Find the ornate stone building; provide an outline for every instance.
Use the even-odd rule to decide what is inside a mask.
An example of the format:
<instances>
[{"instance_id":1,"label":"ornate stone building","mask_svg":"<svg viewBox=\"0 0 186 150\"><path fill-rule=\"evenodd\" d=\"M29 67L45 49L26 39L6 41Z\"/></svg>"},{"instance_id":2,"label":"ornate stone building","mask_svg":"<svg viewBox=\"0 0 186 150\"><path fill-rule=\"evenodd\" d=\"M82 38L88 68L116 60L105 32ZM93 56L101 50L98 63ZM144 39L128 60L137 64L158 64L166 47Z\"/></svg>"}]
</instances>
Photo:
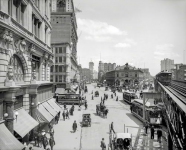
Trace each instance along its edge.
<instances>
[{"instance_id":1,"label":"ornate stone building","mask_svg":"<svg viewBox=\"0 0 186 150\"><path fill-rule=\"evenodd\" d=\"M70 84L74 81L80 80L79 73L79 68L77 60L77 43L78 39L77 32L77 27L76 16L75 16L73 0L52 0L52 6L51 21L53 29L52 32L52 38L51 42L53 51L55 56L54 55L55 62L53 66L51 68L51 82L55 83L57 87L65 87Z\"/></svg>"},{"instance_id":2,"label":"ornate stone building","mask_svg":"<svg viewBox=\"0 0 186 150\"><path fill-rule=\"evenodd\" d=\"M0 141L7 141L0 144L0 148L13 150L16 149L22 149L24 146L15 139L14 135L23 141L30 135L28 133L34 130L39 129L39 125L49 123L57 113L48 103L52 103L57 108L53 99L52 90L52 83L50 81L50 67L53 63L53 54L50 45L50 34L52 27L50 23L50 0L0 0ZM12 145L7 145L10 141Z\"/></svg>"},{"instance_id":3,"label":"ornate stone building","mask_svg":"<svg viewBox=\"0 0 186 150\"><path fill-rule=\"evenodd\" d=\"M142 70L138 68L133 67L129 65L128 64L127 62L126 64L122 66L118 66L114 69L116 70L110 71L105 73L105 79L108 84L112 85L129 86L134 86L136 84L140 84L138 83L144 79L144 74Z\"/></svg>"}]
</instances>

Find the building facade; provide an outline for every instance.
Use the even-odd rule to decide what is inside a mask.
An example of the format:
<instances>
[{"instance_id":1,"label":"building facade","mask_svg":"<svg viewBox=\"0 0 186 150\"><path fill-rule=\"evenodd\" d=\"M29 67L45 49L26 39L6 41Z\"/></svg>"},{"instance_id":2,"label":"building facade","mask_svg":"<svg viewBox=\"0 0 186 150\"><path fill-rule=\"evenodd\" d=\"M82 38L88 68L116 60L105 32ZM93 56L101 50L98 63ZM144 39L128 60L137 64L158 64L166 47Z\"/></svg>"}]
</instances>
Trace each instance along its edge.
<instances>
[{"instance_id":1,"label":"building facade","mask_svg":"<svg viewBox=\"0 0 186 150\"><path fill-rule=\"evenodd\" d=\"M143 79L144 75L142 70L136 68L131 66L127 63L123 66L119 66L114 69L116 70L110 71L105 73L105 79L107 83L107 84L111 85L128 86L133 86L140 83Z\"/></svg>"},{"instance_id":2,"label":"building facade","mask_svg":"<svg viewBox=\"0 0 186 150\"><path fill-rule=\"evenodd\" d=\"M53 63L53 54L50 45L50 41L51 37L50 34L52 27L50 23L50 0L41 1L37 0L0 0L0 54L0 95L0 131L6 131L7 136L11 132L12 134L9 139L0 140L7 142L0 144L0 149L6 149L7 143L11 143L12 145L7 149L22 149L22 144L18 142L17 144L12 144L12 141L16 141L14 135L22 138L29 137L29 133L38 128L40 124L48 123L54 118L42 110L45 104L52 100L53 100L52 87L53 83L50 82L50 68ZM6 138L6 136L1 136L1 138Z\"/></svg>"},{"instance_id":3,"label":"building facade","mask_svg":"<svg viewBox=\"0 0 186 150\"><path fill-rule=\"evenodd\" d=\"M98 79L98 72L95 70L94 69L93 75L93 79L96 80Z\"/></svg>"},{"instance_id":4,"label":"building facade","mask_svg":"<svg viewBox=\"0 0 186 150\"><path fill-rule=\"evenodd\" d=\"M90 82L92 80L91 75L91 70L87 68L82 68L82 75L83 81L88 82Z\"/></svg>"},{"instance_id":5,"label":"building facade","mask_svg":"<svg viewBox=\"0 0 186 150\"><path fill-rule=\"evenodd\" d=\"M53 27L51 34L52 39L51 40L51 44L54 54L54 64L51 68L51 82L54 82L57 86L62 87L66 87L68 83L69 84L73 83L75 81L79 80L78 74L79 74L77 58L77 43L78 39L77 32L77 27L76 16L75 16L73 0L52 0L52 8L51 19L52 29Z\"/></svg>"},{"instance_id":6,"label":"building facade","mask_svg":"<svg viewBox=\"0 0 186 150\"><path fill-rule=\"evenodd\" d=\"M93 62L89 62L89 68L91 72L91 79L93 79L94 66L94 63Z\"/></svg>"},{"instance_id":7,"label":"building facade","mask_svg":"<svg viewBox=\"0 0 186 150\"><path fill-rule=\"evenodd\" d=\"M175 80L179 80L186 81L186 65L180 64L175 64L175 65L174 69L170 70L172 71L172 78Z\"/></svg>"},{"instance_id":8,"label":"building facade","mask_svg":"<svg viewBox=\"0 0 186 150\"><path fill-rule=\"evenodd\" d=\"M165 71L166 70L170 72L172 71L170 70L174 68L174 60L172 60L167 58L163 60L161 60L161 71Z\"/></svg>"}]
</instances>

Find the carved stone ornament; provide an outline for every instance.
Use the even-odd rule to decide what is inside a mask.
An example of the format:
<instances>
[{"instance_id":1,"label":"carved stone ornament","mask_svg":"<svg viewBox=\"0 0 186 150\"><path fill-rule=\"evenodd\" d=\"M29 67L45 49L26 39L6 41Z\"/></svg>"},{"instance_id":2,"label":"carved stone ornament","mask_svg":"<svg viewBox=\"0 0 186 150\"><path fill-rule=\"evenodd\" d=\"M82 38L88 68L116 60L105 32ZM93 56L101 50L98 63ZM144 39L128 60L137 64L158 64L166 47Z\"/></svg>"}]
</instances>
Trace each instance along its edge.
<instances>
[{"instance_id":1,"label":"carved stone ornament","mask_svg":"<svg viewBox=\"0 0 186 150\"><path fill-rule=\"evenodd\" d=\"M48 60L49 58L49 54L45 52L43 56L44 61L45 60Z\"/></svg>"},{"instance_id":2,"label":"carved stone ornament","mask_svg":"<svg viewBox=\"0 0 186 150\"><path fill-rule=\"evenodd\" d=\"M34 44L30 44L28 48L29 52L32 54L34 51L35 53L35 45Z\"/></svg>"},{"instance_id":3,"label":"carved stone ornament","mask_svg":"<svg viewBox=\"0 0 186 150\"><path fill-rule=\"evenodd\" d=\"M17 40L14 44L15 44L15 48L18 53L24 53L26 50L26 43L25 39L19 39L21 40Z\"/></svg>"},{"instance_id":4,"label":"carved stone ornament","mask_svg":"<svg viewBox=\"0 0 186 150\"><path fill-rule=\"evenodd\" d=\"M36 79L36 72L37 71L33 70L32 75L32 80L35 81Z\"/></svg>"},{"instance_id":5,"label":"carved stone ornament","mask_svg":"<svg viewBox=\"0 0 186 150\"><path fill-rule=\"evenodd\" d=\"M1 53L3 49L5 52L6 54L9 49L9 43L10 45L13 41L13 33L11 31L5 30L0 34L0 45Z\"/></svg>"},{"instance_id":6,"label":"carved stone ornament","mask_svg":"<svg viewBox=\"0 0 186 150\"><path fill-rule=\"evenodd\" d=\"M10 64L8 67L8 71L7 75L9 80L13 80L13 68Z\"/></svg>"}]
</instances>

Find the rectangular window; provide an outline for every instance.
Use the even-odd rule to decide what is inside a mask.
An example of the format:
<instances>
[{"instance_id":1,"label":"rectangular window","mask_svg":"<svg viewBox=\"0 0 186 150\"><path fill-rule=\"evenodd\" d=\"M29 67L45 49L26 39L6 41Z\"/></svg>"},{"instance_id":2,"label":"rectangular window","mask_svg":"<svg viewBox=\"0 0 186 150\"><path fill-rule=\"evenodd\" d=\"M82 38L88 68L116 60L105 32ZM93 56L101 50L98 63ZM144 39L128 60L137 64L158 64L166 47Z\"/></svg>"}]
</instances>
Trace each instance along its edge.
<instances>
[{"instance_id":1,"label":"rectangular window","mask_svg":"<svg viewBox=\"0 0 186 150\"><path fill-rule=\"evenodd\" d=\"M56 65L55 68L55 72L58 72L58 65Z\"/></svg>"},{"instance_id":2,"label":"rectangular window","mask_svg":"<svg viewBox=\"0 0 186 150\"><path fill-rule=\"evenodd\" d=\"M63 72L62 71L63 66L59 66L59 72Z\"/></svg>"},{"instance_id":3,"label":"rectangular window","mask_svg":"<svg viewBox=\"0 0 186 150\"><path fill-rule=\"evenodd\" d=\"M8 13L11 17L12 15L12 0L8 0Z\"/></svg>"},{"instance_id":4,"label":"rectangular window","mask_svg":"<svg viewBox=\"0 0 186 150\"><path fill-rule=\"evenodd\" d=\"M62 82L62 75L59 75L59 82Z\"/></svg>"},{"instance_id":5,"label":"rectangular window","mask_svg":"<svg viewBox=\"0 0 186 150\"><path fill-rule=\"evenodd\" d=\"M55 57L55 63L58 63L58 57Z\"/></svg>"},{"instance_id":6,"label":"rectangular window","mask_svg":"<svg viewBox=\"0 0 186 150\"><path fill-rule=\"evenodd\" d=\"M59 52L61 55L62 51L62 47L59 47Z\"/></svg>"},{"instance_id":7,"label":"rectangular window","mask_svg":"<svg viewBox=\"0 0 186 150\"><path fill-rule=\"evenodd\" d=\"M53 82L53 75L50 75L50 82Z\"/></svg>"},{"instance_id":8,"label":"rectangular window","mask_svg":"<svg viewBox=\"0 0 186 150\"><path fill-rule=\"evenodd\" d=\"M34 55L32 55L32 61L31 66L32 64L31 68L32 66L32 74L35 70L36 74L36 80L39 80L39 72L40 62L40 58Z\"/></svg>"},{"instance_id":9,"label":"rectangular window","mask_svg":"<svg viewBox=\"0 0 186 150\"><path fill-rule=\"evenodd\" d=\"M62 63L62 57L59 57L59 63Z\"/></svg>"},{"instance_id":10,"label":"rectangular window","mask_svg":"<svg viewBox=\"0 0 186 150\"><path fill-rule=\"evenodd\" d=\"M66 76L63 76L63 82L66 82Z\"/></svg>"},{"instance_id":11,"label":"rectangular window","mask_svg":"<svg viewBox=\"0 0 186 150\"><path fill-rule=\"evenodd\" d=\"M135 74L135 77L137 77L137 74Z\"/></svg>"},{"instance_id":12,"label":"rectangular window","mask_svg":"<svg viewBox=\"0 0 186 150\"><path fill-rule=\"evenodd\" d=\"M56 74L55 78L55 82L58 82L58 76Z\"/></svg>"},{"instance_id":13,"label":"rectangular window","mask_svg":"<svg viewBox=\"0 0 186 150\"><path fill-rule=\"evenodd\" d=\"M50 68L50 72L53 72L53 67L55 66L51 66Z\"/></svg>"},{"instance_id":14,"label":"rectangular window","mask_svg":"<svg viewBox=\"0 0 186 150\"><path fill-rule=\"evenodd\" d=\"M21 5L21 9L20 7L21 11L20 16L21 14L20 19L20 24L24 26L24 14L26 6L22 4Z\"/></svg>"},{"instance_id":15,"label":"rectangular window","mask_svg":"<svg viewBox=\"0 0 186 150\"><path fill-rule=\"evenodd\" d=\"M63 53L66 53L66 47L63 47Z\"/></svg>"},{"instance_id":16,"label":"rectangular window","mask_svg":"<svg viewBox=\"0 0 186 150\"><path fill-rule=\"evenodd\" d=\"M66 63L66 57L63 57L63 63Z\"/></svg>"},{"instance_id":17,"label":"rectangular window","mask_svg":"<svg viewBox=\"0 0 186 150\"><path fill-rule=\"evenodd\" d=\"M57 55L58 51L58 47L55 47L55 52Z\"/></svg>"}]
</instances>

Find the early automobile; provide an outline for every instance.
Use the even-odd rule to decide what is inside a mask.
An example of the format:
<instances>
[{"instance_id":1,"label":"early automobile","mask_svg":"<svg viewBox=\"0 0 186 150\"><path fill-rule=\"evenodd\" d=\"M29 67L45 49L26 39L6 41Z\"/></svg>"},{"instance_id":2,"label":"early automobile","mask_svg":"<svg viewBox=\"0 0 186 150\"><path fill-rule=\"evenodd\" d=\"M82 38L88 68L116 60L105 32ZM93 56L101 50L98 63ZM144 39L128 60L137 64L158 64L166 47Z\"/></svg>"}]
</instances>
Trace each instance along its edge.
<instances>
[{"instance_id":1,"label":"early automobile","mask_svg":"<svg viewBox=\"0 0 186 150\"><path fill-rule=\"evenodd\" d=\"M99 97L99 92L97 91L95 91L95 97Z\"/></svg>"},{"instance_id":2,"label":"early automobile","mask_svg":"<svg viewBox=\"0 0 186 150\"><path fill-rule=\"evenodd\" d=\"M86 113L82 115L82 126L91 126L91 115L92 114Z\"/></svg>"},{"instance_id":3,"label":"early automobile","mask_svg":"<svg viewBox=\"0 0 186 150\"><path fill-rule=\"evenodd\" d=\"M112 150L132 150L132 134L128 133L113 133L115 134L110 133L109 140L110 145L109 143L109 145L111 149Z\"/></svg>"}]
</instances>

